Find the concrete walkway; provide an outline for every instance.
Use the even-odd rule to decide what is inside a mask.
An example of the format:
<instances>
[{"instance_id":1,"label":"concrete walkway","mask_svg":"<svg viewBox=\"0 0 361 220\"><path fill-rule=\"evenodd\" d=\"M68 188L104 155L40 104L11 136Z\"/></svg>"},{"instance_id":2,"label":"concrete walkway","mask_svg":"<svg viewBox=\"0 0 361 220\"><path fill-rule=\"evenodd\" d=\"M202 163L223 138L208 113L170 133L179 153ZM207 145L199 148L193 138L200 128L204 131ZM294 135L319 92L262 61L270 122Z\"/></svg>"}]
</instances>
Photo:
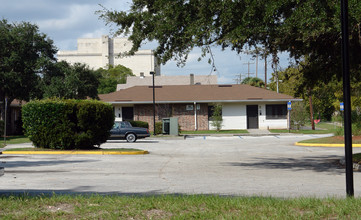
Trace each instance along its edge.
<instances>
[{"instance_id":1,"label":"concrete walkway","mask_svg":"<svg viewBox=\"0 0 361 220\"><path fill-rule=\"evenodd\" d=\"M278 135L280 134L272 133L268 130L264 129L249 129L247 130L249 133L249 135L261 136L274 135Z\"/></svg>"}]
</instances>

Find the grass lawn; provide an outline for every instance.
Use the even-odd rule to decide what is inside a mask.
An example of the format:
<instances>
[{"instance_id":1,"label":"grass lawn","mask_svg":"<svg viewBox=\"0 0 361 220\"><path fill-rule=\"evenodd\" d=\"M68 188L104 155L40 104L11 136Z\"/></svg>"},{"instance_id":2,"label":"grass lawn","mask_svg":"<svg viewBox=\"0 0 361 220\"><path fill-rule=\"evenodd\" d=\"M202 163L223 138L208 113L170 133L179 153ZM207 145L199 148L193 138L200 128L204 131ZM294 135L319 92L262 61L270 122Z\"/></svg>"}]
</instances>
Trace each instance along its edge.
<instances>
[{"instance_id":1,"label":"grass lawn","mask_svg":"<svg viewBox=\"0 0 361 220\"><path fill-rule=\"evenodd\" d=\"M316 130L307 129L297 130L291 130L290 133L309 134L322 134L335 133L338 127L333 124L328 122L321 122L317 124L315 124L315 126ZM270 129L270 132L275 133L287 133L289 132L288 129ZM311 127L311 125L309 124L305 126L307 126Z\"/></svg>"},{"instance_id":2,"label":"grass lawn","mask_svg":"<svg viewBox=\"0 0 361 220\"><path fill-rule=\"evenodd\" d=\"M313 139L300 141L299 143L317 143L334 144L344 144L344 137L342 136L331 136L333 137L328 137ZM361 144L361 136L353 136L352 139L353 144Z\"/></svg>"},{"instance_id":3,"label":"grass lawn","mask_svg":"<svg viewBox=\"0 0 361 220\"><path fill-rule=\"evenodd\" d=\"M324 134L333 133L326 130L290 130L290 133L307 134ZM289 133L289 130L283 129L270 129L269 131L273 133Z\"/></svg>"},{"instance_id":4,"label":"grass lawn","mask_svg":"<svg viewBox=\"0 0 361 220\"><path fill-rule=\"evenodd\" d=\"M290 199L265 198L261 197L230 197L198 195L182 196L167 195L157 196L120 196L82 195L22 196L0 196L0 218L3 219L358 219L361 215L361 198L349 199L337 199L333 198L325 199L306 198Z\"/></svg>"},{"instance_id":5,"label":"grass lawn","mask_svg":"<svg viewBox=\"0 0 361 220\"><path fill-rule=\"evenodd\" d=\"M199 131L181 131L180 133L181 135L192 134L235 134L244 133L248 133L248 131L246 130L222 130L218 132L214 130L201 130Z\"/></svg>"},{"instance_id":6,"label":"grass lawn","mask_svg":"<svg viewBox=\"0 0 361 220\"><path fill-rule=\"evenodd\" d=\"M14 144L29 143L31 142L28 137L24 136L8 136L10 137L6 137L6 142L7 146L9 144ZM1 137L0 142L1 140L0 147L1 148L5 147L4 146L4 137Z\"/></svg>"}]
</instances>

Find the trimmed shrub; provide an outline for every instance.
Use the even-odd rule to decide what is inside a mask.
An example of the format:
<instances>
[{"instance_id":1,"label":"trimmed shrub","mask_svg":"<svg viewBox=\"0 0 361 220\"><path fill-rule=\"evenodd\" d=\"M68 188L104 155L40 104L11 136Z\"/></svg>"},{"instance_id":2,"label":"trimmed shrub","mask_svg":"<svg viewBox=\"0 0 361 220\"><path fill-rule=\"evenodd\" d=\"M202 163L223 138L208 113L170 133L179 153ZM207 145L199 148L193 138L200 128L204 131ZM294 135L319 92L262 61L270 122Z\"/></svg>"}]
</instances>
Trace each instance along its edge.
<instances>
[{"instance_id":1,"label":"trimmed shrub","mask_svg":"<svg viewBox=\"0 0 361 220\"><path fill-rule=\"evenodd\" d=\"M140 127L149 129L149 124L147 122L139 121L129 121L132 126L135 127Z\"/></svg>"},{"instance_id":2,"label":"trimmed shrub","mask_svg":"<svg viewBox=\"0 0 361 220\"><path fill-rule=\"evenodd\" d=\"M106 142L110 134L109 132L114 123L113 107L109 104L104 103L94 100L70 100L48 99L46 100L32 101L23 106L22 113L23 126L25 133L36 147L42 148L59 149L88 149Z\"/></svg>"},{"instance_id":3,"label":"trimmed shrub","mask_svg":"<svg viewBox=\"0 0 361 220\"><path fill-rule=\"evenodd\" d=\"M305 110L305 106L304 102L296 102L292 104L291 121L291 128L294 129L300 130L308 121L309 120L308 116L308 112Z\"/></svg>"},{"instance_id":4,"label":"trimmed shrub","mask_svg":"<svg viewBox=\"0 0 361 220\"><path fill-rule=\"evenodd\" d=\"M155 134L162 134L162 124L164 123L160 122L156 122L155 125Z\"/></svg>"}]
</instances>

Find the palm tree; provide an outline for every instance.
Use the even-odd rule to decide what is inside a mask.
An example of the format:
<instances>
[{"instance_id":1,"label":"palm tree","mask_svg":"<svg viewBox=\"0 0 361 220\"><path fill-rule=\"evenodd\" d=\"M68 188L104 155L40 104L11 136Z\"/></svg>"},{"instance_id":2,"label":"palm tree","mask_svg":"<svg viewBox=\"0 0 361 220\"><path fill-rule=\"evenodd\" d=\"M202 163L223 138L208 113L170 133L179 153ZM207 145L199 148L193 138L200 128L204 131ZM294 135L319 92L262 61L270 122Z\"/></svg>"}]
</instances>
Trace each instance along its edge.
<instances>
[{"instance_id":1,"label":"palm tree","mask_svg":"<svg viewBox=\"0 0 361 220\"><path fill-rule=\"evenodd\" d=\"M254 77L246 77L242 82L241 84L246 84L257 87L261 87L260 88L265 86L264 80L263 82L260 78Z\"/></svg>"}]
</instances>

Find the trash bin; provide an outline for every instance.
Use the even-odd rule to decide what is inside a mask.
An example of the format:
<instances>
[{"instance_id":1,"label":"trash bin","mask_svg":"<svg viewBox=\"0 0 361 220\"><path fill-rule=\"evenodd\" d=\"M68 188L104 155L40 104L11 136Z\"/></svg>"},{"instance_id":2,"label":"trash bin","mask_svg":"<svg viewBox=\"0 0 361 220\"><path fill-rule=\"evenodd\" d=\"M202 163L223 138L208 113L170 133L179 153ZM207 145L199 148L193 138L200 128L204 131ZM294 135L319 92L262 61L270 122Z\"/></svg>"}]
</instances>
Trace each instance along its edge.
<instances>
[{"instance_id":1,"label":"trash bin","mask_svg":"<svg viewBox=\"0 0 361 220\"><path fill-rule=\"evenodd\" d=\"M162 133L165 134L170 134L170 118L163 118L162 121Z\"/></svg>"}]
</instances>

